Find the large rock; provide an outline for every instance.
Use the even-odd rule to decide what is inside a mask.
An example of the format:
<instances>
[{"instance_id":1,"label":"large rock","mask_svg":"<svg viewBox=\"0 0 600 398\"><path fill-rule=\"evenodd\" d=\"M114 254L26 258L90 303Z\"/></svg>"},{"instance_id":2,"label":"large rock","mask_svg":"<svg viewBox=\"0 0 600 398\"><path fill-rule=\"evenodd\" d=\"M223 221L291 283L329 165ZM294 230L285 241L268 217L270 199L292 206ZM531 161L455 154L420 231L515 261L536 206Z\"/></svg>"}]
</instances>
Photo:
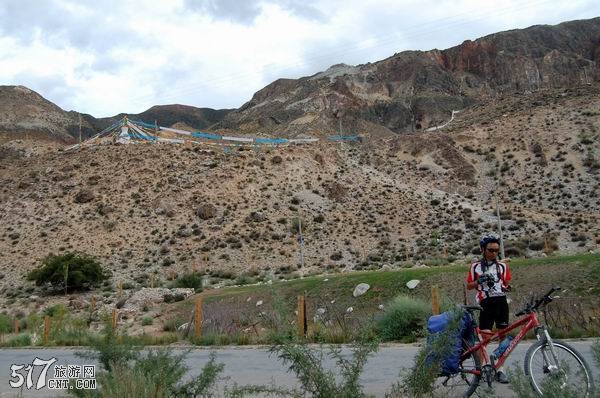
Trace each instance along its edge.
<instances>
[{"instance_id":1,"label":"large rock","mask_svg":"<svg viewBox=\"0 0 600 398\"><path fill-rule=\"evenodd\" d=\"M207 220L215 217L217 213L217 209L214 205L210 204L201 204L196 211L196 215L201 219L203 220Z\"/></svg>"},{"instance_id":2,"label":"large rock","mask_svg":"<svg viewBox=\"0 0 600 398\"><path fill-rule=\"evenodd\" d=\"M370 288L370 285L365 283L359 283L355 288L353 292L353 296L356 297L358 297L365 294Z\"/></svg>"},{"instance_id":3,"label":"large rock","mask_svg":"<svg viewBox=\"0 0 600 398\"><path fill-rule=\"evenodd\" d=\"M95 197L94 193L90 190L86 189L80 191L76 194L74 198L74 202L80 204L91 202Z\"/></svg>"},{"instance_id":4,"label":"large rock","mask_svg":"<svg viewBox=\"0 0 600 398\"><path fill-rule=\"evenodd\" d=\"M415 289L420 282L420 280L410 280L410 281L406 283L406 287L411 290Z\"/></svg>"}]
</instances>

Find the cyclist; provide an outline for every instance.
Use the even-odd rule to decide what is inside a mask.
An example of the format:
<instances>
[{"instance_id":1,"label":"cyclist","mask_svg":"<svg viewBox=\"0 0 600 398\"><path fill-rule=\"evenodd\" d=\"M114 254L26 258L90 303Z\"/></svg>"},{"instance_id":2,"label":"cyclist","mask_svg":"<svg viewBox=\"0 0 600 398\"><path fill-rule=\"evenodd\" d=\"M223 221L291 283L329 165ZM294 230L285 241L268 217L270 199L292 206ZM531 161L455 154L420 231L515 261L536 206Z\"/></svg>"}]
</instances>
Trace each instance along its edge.
<instances>
[{"instance_id":1,"label":"cyclist","mask_svg":"<svg viewBox=\"0 0 600 398\"><path fill-rule=\"evenodd\" d=\"M491 234L483 238L480 242L480 246L483 256L481 259L471 264L469 273L467 279L467 287L469 290L476 289L476 300L483 309L480 313L480 317L479 322L481 330L491 332L495 323L496 329L503 329L508 326L509 314L508 304L505 292L509 289L509 284L511 276L508 264L498 260L498 254L500 246L500 240ZM508 383L508 378L501 367L497 370L496 377L497 381L504 384Z\"/></svg>"}]
</instances>

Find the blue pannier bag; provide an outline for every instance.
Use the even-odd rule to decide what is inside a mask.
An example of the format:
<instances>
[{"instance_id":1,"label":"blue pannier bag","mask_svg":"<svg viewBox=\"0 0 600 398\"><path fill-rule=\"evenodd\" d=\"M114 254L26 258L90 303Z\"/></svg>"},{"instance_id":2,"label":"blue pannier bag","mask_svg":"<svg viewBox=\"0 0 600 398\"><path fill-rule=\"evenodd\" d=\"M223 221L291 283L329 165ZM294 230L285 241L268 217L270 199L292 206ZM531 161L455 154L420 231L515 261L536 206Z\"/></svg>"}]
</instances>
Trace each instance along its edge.
<instances>
[{"instance_id":1,"label":"blue pannier bag","mask_svg":"<svg viewBox=\"0 0 600 398\"><path fill-rule=\"evenodd\" d=\"M467 342L472 344L474 340L472 328L472 317L468 312L464 311L460 312L452 311L448 311L441 314L432 316L428 319L427 324L428 335L427 340L427 347L428 353L425 360L426 364L440 363L440 376L448 376L459 372L460 357L462 352L466 347ZM435 352L433 348L435 341L448 331L448 340L452 347L444 347L440 350L443 353ZM447 331L450 326L454 326L456 330ZM455 321L455 316L461 316L460 321Z\"/></svg>"}]
</instances>

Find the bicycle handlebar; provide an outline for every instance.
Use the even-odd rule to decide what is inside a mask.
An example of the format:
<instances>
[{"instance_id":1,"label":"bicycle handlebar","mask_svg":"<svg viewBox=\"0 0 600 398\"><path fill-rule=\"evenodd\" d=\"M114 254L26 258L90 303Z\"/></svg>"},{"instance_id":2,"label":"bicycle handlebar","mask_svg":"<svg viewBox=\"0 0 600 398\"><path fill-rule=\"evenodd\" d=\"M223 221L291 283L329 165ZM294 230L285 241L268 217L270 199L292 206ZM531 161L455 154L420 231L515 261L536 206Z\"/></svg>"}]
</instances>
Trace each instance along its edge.
<instances>
[{"instance_id":1,"label":"bicycle handlebar","mask_svg":"<svg viewBox=\"0 0 600 398\"><path fill-rule=\"evenodd\" d=\"M555 286L548 291L544 296L536 301L533 305L529 303L522 310L515 314L515 316L519 317L537 310L541 305L545 305L549 303L553 300L551 296L554 292L561 290L560 286Z\"/></svg>"}]
</instances>

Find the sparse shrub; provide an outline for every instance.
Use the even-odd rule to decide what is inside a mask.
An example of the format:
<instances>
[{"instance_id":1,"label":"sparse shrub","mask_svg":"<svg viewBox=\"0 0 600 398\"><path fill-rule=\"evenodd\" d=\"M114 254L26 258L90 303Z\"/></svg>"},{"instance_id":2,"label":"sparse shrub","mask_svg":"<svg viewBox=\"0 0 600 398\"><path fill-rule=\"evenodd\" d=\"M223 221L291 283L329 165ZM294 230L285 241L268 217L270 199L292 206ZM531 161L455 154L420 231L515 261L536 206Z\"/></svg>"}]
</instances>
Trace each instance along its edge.
<instances>
[{"instance_id":1,"label":"sparse shrub","mask_svg":"<svg viewBox=\"0 0 600 398\"><path fill-rule=\"evenodd\" d=\"M396 296L386 308L384 314L377 320L376 329L379 336L383 341L397 340L410 341L415 341L417 337L424 336L424 328L425 322L430 312L430 306L424 301L406 296Z\"/></svg>"},{"instance_id":2,"label":"sparse shrub","mask_svg":"<svg viewBox=\"0 0 600 398\"><path fill-rule=\"evenodd\" d=\"M186 322L178 318L173 318L166 321L163 326L163 331L171 332L175 332L179 326L185 323Z\"/></svg>"},{"instance_id":3,"label":"sparse shrub","mask_svg":"<svg viewBox=\"0 0 600 398\"><path fill-rule=\"evenodd\" d=\"M359 379L369 358L378 348L378 341L371 335L363 331L352 346L352 354L350 358L344 355L339 347L333 345L329 346L329 355L337 365L338 369L331 370L324 367L324 356L323 348L313 349L306 344L292 341L288 341L282 344L273 346L270 351L278 356L284 365L289 364L289 370L295 373L300 383L301 392L295 391L290 391L285 395L292 396L308 396L317 398L342 397L368 398L368 396L363 390Z\"/></svg>"},{"instance_id":4,"label":"sparse shrub","mask_svg":"<svg viewBox=\"0 0 600 398\"><path fill-rule=\"evenodd\" d=\"M176 355L167 350L152 350L142 357L135 351L136 355L130 355L131 351L118 351L108 350L106 345L94 347L94 351L83 353L77 355L86 358L100 358L105 370L97 375L98 382L102 397L114 398L127 397L150 397L163 398L176 396L181 397L210 397L215 396L216 383L219 379L219 374L224 370L224 364L216 364L216 356L213 352L199 374L185 383L181 381L189 369L185 365L186 352ZM98 392L94 390L68 390L73 395L79 397L99 397ZM106 340L110 341L114 338L114 334Z\"/></svg>"},{"instance_id":5,"label":"sparse shrub","mask_svg":"<svg viewBox=\"0 0 600 398\"><path fill-rule=\"evenodd\" d=\"M15 347L30 346L32 343L31 336L27 333L21 333L16 336L11 337L8 341L7 344L9 346Z\"/></svg>"},{"instance_id":6,"label":"sparse shrub","mask_svg":"<svg viewBox=\"0 0 600 398\"><path fill-rule=\"evenodd\" d=\"M153 318L149 316L144 316L142 319L142 325L144 326L148 326L153 324Z\"/></svg>"},{"instance_id":7,"label":"sparse shrub","mask_svg":"<svg viewBox=\"0 0 600 398\"><path fill-rule=\"evenodd\" d=\"M239 285L244 285L251 284L255 282L255 279L247 275L240 275L234 280L234 284Z\"/></svg>"}]
</instances>

